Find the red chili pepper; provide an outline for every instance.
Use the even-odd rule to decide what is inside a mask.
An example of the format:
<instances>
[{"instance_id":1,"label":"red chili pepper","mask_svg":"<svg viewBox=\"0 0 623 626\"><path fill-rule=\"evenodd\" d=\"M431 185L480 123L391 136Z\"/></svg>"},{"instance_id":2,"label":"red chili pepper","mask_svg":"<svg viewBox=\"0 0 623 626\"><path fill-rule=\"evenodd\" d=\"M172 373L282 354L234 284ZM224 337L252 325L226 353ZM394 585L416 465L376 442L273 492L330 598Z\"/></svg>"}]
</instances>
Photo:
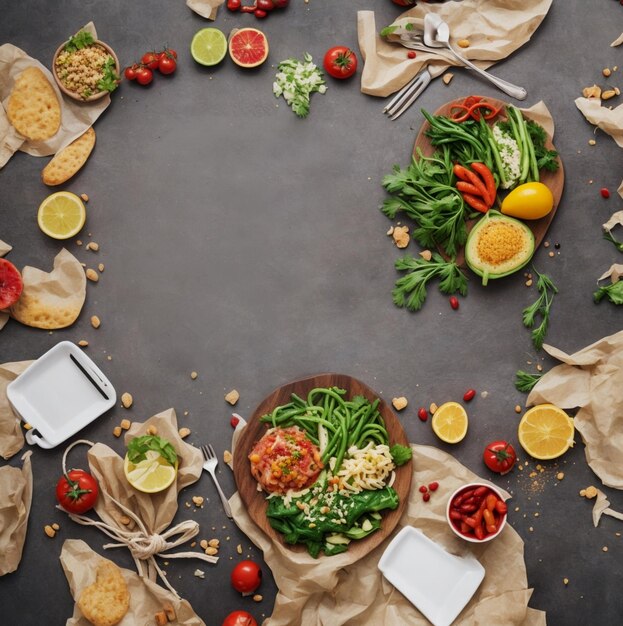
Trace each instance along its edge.
<instances>
[{"instance_id":1,"label":"red chili pepper","mask_svg":"<svg viewBox=\"0 0 623 626\"><path fill-rule=\"evenodd\" d=\"M463 399L466 403L467 402L471 401L475 396L476 395L476 391L474 389L470 389L465 392Z\"/></svg>"},{"instance_id":2,"label":"red chili pepper","mask_svg":"<svg viewBox=\"0 0 623 626\"><path fill-rule=\"evenodd\" d=\"M232 416L230 420L230 423L233 428L234 428L238 425L239 421L239 418L235 416Z\"/></svg>"},{"instance_id":3,"label":"red chili pepper","mask_svg":"<svg viewBox=\"0 0 623 626\"><path fill-rule=\"evenodd\" d=\"M463 192L462 196L464 200L469 206L478 211L482 213L487 213L490 207L482 200L477 197Z\"/></svg>"},{"instance_id":4,"label":"red chili pepper","mask_svg":"<svg viewBox=\"0 0 623 626\"><path fill-rule=\"evenodd\" d=\"M459 301L457 297L453 296L452 295L449 299L450 305L453 310L458 310L460 305L459 306Z\"/></svg>"},{"instance_id":5,"label":"red chili pepper","mask_svg":"<svg viewBox=\"0 0 623 626\"><path fill-rule=\"evenodd\" d=\"M488 203L488 199L489 197L486 185L480 177L474 172L458 163L453 166L453 173L460 179L470 183L476 187L479 191L479 195Z\"/></svg>"},{"instance_id":6,"label":"red chili pepper","mask_svg":"<svg viewBox=\"0 0 623 626\"><path fill-rule=\"evenodd\" d=\"M428 417L428 412L425 407L420 407L418 411L418 416L421 421L427 421Z\"/></svg>"},{"instance_id":7,"label":"red chili pepper","mask_svg":"<svg viewBox=\"0 0 623 626\"><path fill-rule=\"evenodd\" d=\"M439 485L439 484L436 480L428 485L428 489L431 491L435 491L438 489Z\"/></svg>"},{"instance_id":8,"label":"red chili pepper","mask_svg":"<svg viewBox=\"0 0 623 626\"><path fill-rule=\"evenodd\" d=\"M600 189L600 193L602 197L607 199L608 198L610 197L610 193L608 189L604 187Z\"/></svg>"},{"instance_id":9,"label":"red chili pepper","mask_svg":"<svg viewBox=\"0 0 623 626\"><path fill-rule=\"evenodd\" d=\"M491 207L495 202L497 191L497 187L492 173L488 167L484 163L478 162L472 162L471 167L476 173L480 175L484 182L488 195L488 203Z\"/></svg>"},{"instance_id":10,"label":"red chili pepper","mask_svg":"<svg viewBox=\"0 0 623 626\"><path fill-rule=\"evenodd\" d=\"M408 50L407 56L409 59L413 59L417 56L415 51L411 50L409 52Z\"/></svg>"},{"instance_id":11,"label":"red chili pepper","mask_svg":"<svg viewBox=\"0 0 623 626\"><path fill-rule=\"evenodd\" d=\"M495 118L500 112L501 108L494 108L491 104L484 102L478 102L469 107L469 114L474 120L479 121L481 117L480 109L483 109L489 112L482 113L482 117L486 120L490 120Z\"/></svg>"},{"instance_id":12,"label":"red chili pepper","mask_svg":"<svg viewBox=\"0 0 623 626\"><path fill-rule=\"evenodd\" d=\"M455 105L451 108L450 112L450 116L452 120L458 123L465 121L469 118L469 107L463 104L459 105ZM453 113L454 109L458 112Z\"/></svg>"},{"instance_id":13,"label":"red chili pepper","mask_svg":"<svg viewBox=\"0 0 623 626\"><path fill-rule=\"evenodd\" d=\"M428 502L430 499L430 493L427 492L423 494L422 498L424 502Z\"/></svg>"},{"instance_id":14,"label":"red chili pepper","mask_svg":"<svg viewBox=\"0 0 623 626\"><path fill-rule=\"evenodd\" d=\"M464 193L468 193L476 196L480 195L480 190L474 185L472 183L461 180L457 181L455 186L460 192Z\"/></svg>"},{"instance_id":15,"label":"red chili pepper","mask_svg":"<svg viewBox=\"0 0 623 626\"><path fill-rule=\"evenodd\" d=\"M482 101L483 99L482 97L478 96L469 96L464 99L463 104L466 108L468 108L477 103Z\"/></svg>"}]
</instances>

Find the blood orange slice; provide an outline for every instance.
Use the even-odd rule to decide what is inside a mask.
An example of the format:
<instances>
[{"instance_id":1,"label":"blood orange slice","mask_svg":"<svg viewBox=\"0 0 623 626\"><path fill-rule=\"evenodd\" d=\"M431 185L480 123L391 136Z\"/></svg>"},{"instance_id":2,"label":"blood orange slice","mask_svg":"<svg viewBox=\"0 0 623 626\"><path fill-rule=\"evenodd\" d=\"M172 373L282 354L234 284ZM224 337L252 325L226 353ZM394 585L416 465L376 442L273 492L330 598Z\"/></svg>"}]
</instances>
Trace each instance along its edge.
<instances>
[{"instance_id":1,"label":"blood orange slice","mask_svg":"<svg viewBox=\"0 0 623 626\"><path fill-rule=\"evenodd\" d=\"M19 270L10 262L5 259L0 259L0 310L8 308L18 300L23 290L23 282Z\"/></svg>"},{"instance_id":2,"label":"blood orange slice","mask_svg":"<svg viewBox=\"0 0 623 626\"><path fill-rule=\"evenodd\" d=\"M249 68L256 67L262 64L266 59L268 55L269 49L268 41L265 35L260 30L249 27L233 30L229 39L228 47L230 56L235 63L242 67Z\"/></svg>"}]
</instances>

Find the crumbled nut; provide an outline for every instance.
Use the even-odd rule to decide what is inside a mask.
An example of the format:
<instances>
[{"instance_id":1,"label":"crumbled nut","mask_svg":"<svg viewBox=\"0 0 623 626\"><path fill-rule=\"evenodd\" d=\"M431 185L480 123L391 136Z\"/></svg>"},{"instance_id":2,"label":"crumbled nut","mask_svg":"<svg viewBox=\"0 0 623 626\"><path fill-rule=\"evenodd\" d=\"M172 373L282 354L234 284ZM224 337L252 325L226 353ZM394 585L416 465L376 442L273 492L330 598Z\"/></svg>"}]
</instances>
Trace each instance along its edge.
<instances>
[{"instance_id":1,"label":"crumbled nut","mask_svg":"<svg viewBox=\"0 0 623 626\"><path fill-rule=\"evenodd\" d=\"M218 548L220 545L220 540L216 538L215 538L208 540L208 544L209 546Z\"/></svg>"},{"instance_id":2,"label":"crumbled nut","mask_svg":"<svg viewBox=\"0 0 623 626\"><path fill-rule=\"evenodd\" d=\"M443 73L442 80L445 85L447 85L450 83L454 76L454 74L450 72Z\"/></svg>"},{"instance_id":3,"label":"crumbled nut","mask_svg":"<svg viewBox=\"0 0 623 626\"><path fill-rule=\"evenodd\" d=\"M582 95L586 98L601 98L601 88L595 84L593 86L584 88L582 91Z\"/></svg>"},{"instance_id":4,"label":"crumbled nut","mask_svg":"<svg viewBox=\"0 0 623 626\"><path fill-rule=\"evenodd\" d=\"M133 399L132 395L128 392L124 392L121 397L121 402L123 407L127 409L131 407L133 403Z\"/></svg>"},{"instance_id":5,"label":"crumbled nut","mask_svg":"<svg viewBox=\"0 0 623 626\"><path fill-rule=\"evenodd\" d=\"M44 527L44 531L47 536L51 538L55 537L56 531L49 525L45 525Z\"/></svg>"},{"instance_id":6,"label":"crumbled nut","mask_svg":"<svg viewBox=\"0 0 623 626\"><path fill-rule=\"evenodd\" d=\"M158 431L157 427L154 425L150 425L147 429L147 434L153 435L157 435Z\"/></svg>"},{"instance_id":7,"label":"crumbled nut","mask_svg":"<svg viewBox=\"0 0 623 626\"><path fill-rule=\"evenodd\" d=\"M54 523L53 522L52 527L55 531L57 531L61 528L60 527L58 523Z\"/></svg>"},{"instance_id":8,"label":"crumbled nut","mask_svg":"<svg viewBox=\"0 0 623 626\"><path fill-rule=\"evenodd\" d=\"M198 376L198 373L196 371L192 371L190 375L191 379L195 380Z\"/></svg>"},{"instance_id":9,"label":"crumbled nut","mask_svg":"<svg viewBox=\"0 0 623 626\"><path fill-rule=\"evenodd\" d=\"M533 280L531 279L529 279L525 281L525 285L528 287L532 286L533 282Z\"/></svg>"},{"instance_id":10,"label":"crumbled nut","mask_svg":"<svg viewBox=\"0 0 623 626\"><path fill-rule=\"evenodd\" d=\"M199 543L200 547L204 550L208 547L208 542L206 539L202 539Z\"/></svg>"},{"instance_id":11,"label":"crumbled nut","mask_svg":"<svg viewBox=\"0 0 623 626\"><path fill-rule=\"evenodd\" d=\"M99 249L99 244L96 242L92 241L88 243L87 242L86 249L94 251L98 251Z\"/></svg>"},{"instance_id":12,"label":"crumbled nut","mask_svg":"<svg viewBox=\"0 0 623 626\"><path fill-rule=\"evenodd\" d=\"M563 479L565 475L564 472L560 471L562 472L558 472L556 475L557 480L561 480Z\"/></svg>"},{"instance_id":13,"label":"crumbled nut","mask_svg":"<svg viewBox=\"0 0 623 626\"><path fill-rule=\"evenodd\" d=\"M120 422L120 426L123 430L127 430L130 428L131 424L130 420L128 419L124 419Z\"/></svg>"},{"instance_id":14,"label":"crumbled nut","mask_svg":"<svg viewBox=\"0 0 623 626\"><path fill-rule=\"evenodd\" d=\"M236 546L236 550L238 554L242 554L243 550L241 544L239 544Z\"/></svg>"},{"instance_id":15,"label":"crumbled nut","mask_svg":"<svg viewBox=\"0 0 623 626\"><path fill-rule=\"evenodd\" d=\"M30 430L32 429L32 425L29 423L28 422L24 422L23 424L23 428L26 430Z\"/></svg>"},{"instance_id":16,"label":"crumbled nut","mask_svg":"<svg viewBox=\"0 0 623 626\"><path fill-rule=\"evenodd\" d=\"M213 556L217 554L218 552L218 548L213 546L210 546L205 549L205 554L208 555Z\"/></svg>"},{"instance_id":17,"label":"crumbled nut","mask_svg":"<svg viewBox=\"0 0 623 626\"><path fill-rule=\"evenodd\" d=\"M82 243L82 241L78 239L77 241L76 239L76 245L81 246L82 246L83 241Z\"/></svg>"},{"instance_id":18,"label":"crumbled nut","mask_svg":"<svg viewBox=\"0 0 623 626\"><path fill-rule=\"evenodd\" d=\"M79 346L82 347L87 347L89 344L90 343L86 340L80 340L78 343Z\"/></svg>"},{"instance_id":19,"label":"crumbled nut","mask_svg":"<svg viewBox=\"0 0 623 626\"><path fill-rule=\"evenodd\" d=\"M421 258L427 261L430 261L432 257L432 253L431 251L426 249L420 252L419 255Z\"/></svg>"},{"instance_id":20,"label":"crumbled nut","mask_svg":"<svg viewBox=\"0 0 623 626\"><path fill-rule=\"evenodd\" d=\"M596 145L596 140L594 139L590 139L588 142L588 144L592 146Z\"/></svg>"},{"instance_id":21,"label":"crumbled nut","mask_svg":"<svg viewBox=\"0 0 623 626\"><path fill-rule=\"evenodd\" d=\"M548 248L550 246L550 242L549 241L545 241L543 244L543 247Z\"/></svg>"},{"instance_id":22,"label":"crumbled nut","mask_svg":"<svg viewBox=\"0 0 623 626\"><path fill-rule=\"evenodd\" d=\"M98 266L98 270L101 272L103 272L105 268L104 264L103 263L99 263Z\"/></svg>"},{"instance_id":23,"label":"crumbled nut","mask_svg":"<svg viewBox=\"0 0 623 626\"><path fill-rule=\"evenodd\" d=\"M127 516L123 515L119 518L119 521L121 524L126 526L130 524L132 520Z\"/></svg>"},{"instance_id":24,"label":"crumbled nut","mask_svg":"<svg viewBox=\"0 0 623 626\"><path fill-rule=\"evenodd\" d=\"M193 496L192 499L193 503L198 507L202 506L204 502L204 498L201 496Z\"/></svg>"},{"instance_id":25,"label":"crumbled nut","mask_svg":"<svg viewBox=\"0 0 623 626\"><path fill-rule=\"evenodd\" d=\"M394 408L398 411L403 410L408 404L408 400L403 396L399 397L394 397L392 400L392 404Z\"/></svg>"},{"instance_id":26,"label":"crumbled nut","mask_svg":"<svg viewBox=\"0 0 623 626\"><path fill-rule=\"evenodd\" d=\"M90 317L90 322L92 326L92 327L96 329L100 327L101 323L101 322L98 316L94 315Z\"/></svg>"},{"instance_id":27,"label":"crumbled nut","mask_svg":"<svg viewBox=\"0 0 623 626\"><path fill-rule=\"evenodd\" d=\"M184 504L186 508L190 508L191 506L192 505L188 502L185 502Z\"/></svg>"},{"instance_id":28,"label":"crumbled nut","mask_svg":"<svg viewBox=\"0 0 623 626\"><path fill-rule=\"evenodd\" d=\"M514 409L517 414L521 413L522 409L520 405L516 405Z\"/></svg>"},{"instance_id":29,"label":"crumbled nut","mask_svg":"<svg viewBox=\"0 0 623 626\"><path fill-rule=\"evenodd\" d=\"M392 234L392 237L396 246L401 249L406 248L410 241L409 229L408 226L396 226Z\"/></svg>"},{"instance_id":30,"label":"crumbled nut","mask_svg":"<svg viewBox=\"0 0 623 626\"><path fill-rule=\"evenodd\" d=\"M607 67L602 70L602 74L604 77L608 77L611 75L611 71L609 67L608 69Z\"/></svg>"},{"instance_id":31,"label":"crumbled nut","mask_svg":"<svg viewBox=\"0 0 623 626\"><path fill-rule=\"evenodd\" d=\"M157 626L164 626L168 623L168 619L166 614L164 610L162 610L154 614L154 616L155 622Z\"/></svg>"},{"instance_id":32,"label":"crumbled nut","mask_svg":"<svg viewBox=\"0 0 623 626\"><path fill-rule=\"evenodd\" d=\"M386 234L389 236L391 236L392 235L394 231L394 227L392 226L391 225Z\"/></svg>"},{"instance_id":33,"label":"crumbled nut","mask_svg":"<svg viewBox=\"0 0 623 626\"><path fill-rule=\"evenodd\" d=\"M170 602L168 602L163 605L163 609L166 614L168 620L171 622L176 621L177 617L175 610L173 606Z\"/></svg>"},{"instance_id":34,"label":"crumbled nut","mask_svg":"<svg viewBox=\"0 0 623 626\"><path fill-rule=\"evenodd\" d=\"M118 438L119 437L121 436L122 432L122 430L120 426L115 426L113 429L113 435Z\"/></svg>"},{"instance_id":35,"label":"crumbled nut","mask_svg":"<svg viewBox=\"0 0 623 626\"><path fill-rule=\"evenodd\" d=\"M471 45L470 44L469 40L465 39L461 39L457 41L457 45L462 48L467 48Z\"/></svg>"},{"instance_id":36,"label":"crumbled nut","mask_svg":"<svg viewBox=\"0 0 623 626\"><path fill-rule=\"evenodd\" d=\"M235 389L233 389L225 395L225 400L231 405L235 405L238 401L240 396L238 391Z\"/></svg>"},{"instance_id":37,"label":"crumbled nut","mask_svg":"<svg viewBox=\"0 0 623 626\"><path fill-rule=\"evenodd\" d=\"M430 414L433 415L436 411L438 408L438 406L434 402L430 404L429 409Z\"/></svg>"},{"instance_id":38,"label":"crumbled nut","mask_svg":"<svg viewBox=\"0 0 623 626\"><path fill-rule=\"evenodd\" d=\"M233 457L232 456L231 452L228 450L224 450L223 457L223 461L227 464L231 463Z\"/></svg>"},{"instance_id":39,"label":"crumbled nut","mask_svg":"<svg viewBox=\"0 0 623 626\"><path fill-rule=\"evenodd\" d=\"M205 574L202 570L196 569L194 573L194 576L201 578L205 578Z\"/></svg>"},{"instance_id":40,"label":"crumbled nut","mask_svg":"<svg viewBox=\"0 0 623 626\"><path fill-rule=\"evenodd\" d=\"M584 490L584 496L589 499L595 498L597 495L597 489L593 486L589 486Z\"/></svg>"},{"instance_id":41,"label":"crumbled nut","mask_svg":"<svg viewBox=\"0 0 623 626\"><path fill-rule=\"evenodd\" d=\"M189 428L185 427L179 429L178 433L180 437L180 438L184 439L185 438L191 434L191 430Z\"/></svg>"},{"instance_id":42,"label":"crumbled nut","mask_svg":"<svg viewBox=\"0 0 623 626\"><path fill-rule=\"evenodd\" d=\"M538 363L536 367L537 371L541 372L543 369L543 367L539 364Z\"/></svg>"},{"instance_id":43,"label":"crumbled nut","mask_svg":"<svg viewBox=\"0 0 623 626\"><path fill-rule=\"evenodd\" d=\"M564 585L568 585L569 583L569 579L565 577L564 579L563 577L563 583Z\"/></svg>"},{"instance_id":44,"label":"crumbled nut","mask_svg":"<svg viewBox=\"0 0 623 626\"><path fill-rule=\"evenodd\" d=\"M607 546L603 546L602 549L603 552L607 552L608 551L608 547Z\"/></svg>"},{"instance_id":45,"label":"crumbled nut","mask_svg":"<svg viewBox=\"0 0 623 626\"><path fill-rule=\"evenodd\" d=\"M99 276L96 271L90 268L89 268L85 271L87 279L93 282L98 282L99 278Z\"/></svg>"},{"instance_id":46,"label":"crumbled nut","mask_svg":"<svg viewBox=\"0 0 623 626\"><path fill-rule=\"evenodd\" d=\"M260 602L263 600L263 596L260 594L255 594L252 599L256 602Z\"/></svg>"},{"instance_id":47,"label":"crumbled nut","mask_svg":"<svg viewBox=\"0 0 623 626\"><path fill-rule=\"evenodd\" d=\"M607 100L612 98L616 96L617 95L615 90L613 89L609 89L602 92L601 97L603 100Z\"/></svg>"},{"instance_id":48,"label":"crumbled nut","mask_svg":"<svg viewBox=\"0 0 623 626\"><path fill-rule=\"evenodd\" d=\"M80 193L80 197L84 202L88 202L89 201L89 197L86 193L82 193L81 195Z\"/></svg>"}]
</instances>

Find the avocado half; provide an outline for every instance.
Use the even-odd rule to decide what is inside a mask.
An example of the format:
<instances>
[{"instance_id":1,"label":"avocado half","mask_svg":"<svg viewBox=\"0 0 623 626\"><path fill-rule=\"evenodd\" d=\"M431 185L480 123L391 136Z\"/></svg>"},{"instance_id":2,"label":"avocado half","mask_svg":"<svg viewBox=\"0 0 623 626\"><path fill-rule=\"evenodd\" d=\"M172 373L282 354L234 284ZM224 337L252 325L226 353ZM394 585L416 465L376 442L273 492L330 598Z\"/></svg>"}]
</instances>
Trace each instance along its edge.
<instances>
[{"instance_id":1,"label":"avocado half","mask_svg":"<svg viewBox=\"0 0 623 626\"><path fill-rule=\"evenodd\" d=\"M473 272L482 277L482 284L486 286L490 279L498 279L516 272L527 264L532 257L535 249L534 235L529 227L521 221L492 210L490 210L478 221L469 234L465 247L465 260L468 266Z\"/></svg>"}]
</instances>

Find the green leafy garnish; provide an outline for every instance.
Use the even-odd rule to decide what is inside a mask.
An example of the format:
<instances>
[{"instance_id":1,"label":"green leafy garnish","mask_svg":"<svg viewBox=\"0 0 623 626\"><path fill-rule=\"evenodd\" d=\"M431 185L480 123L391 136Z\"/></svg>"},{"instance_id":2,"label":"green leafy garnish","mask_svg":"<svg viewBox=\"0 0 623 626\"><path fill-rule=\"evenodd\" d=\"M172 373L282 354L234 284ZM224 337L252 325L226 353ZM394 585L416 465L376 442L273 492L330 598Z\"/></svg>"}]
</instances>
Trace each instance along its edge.
<instances>
[{"instance_id":1,"label":"green leafy garnish","mask_svg":"<svg viewBox=\"0 0 623 626\"><path fill-rule=\"evenodd\" d=\"M419 259L408 256L396 260L395 265L397 270L409 272L397 280L392 293L394 304L399 307L405 307L413 312L420 309L426 300L426 284L435 277L440 279L439 287L442 292L448 294L458 292L465 296L467 292L467 278L456 263L444 260L440 254L433 253L431 260Z\"/></svg>"},{"instance_id":2,"label":"green leafy garnish","mask_svg":"<svg viewBox=\"0 0 623 626\"><path fill-rule=\"evenodd\" d=\"M391 25L384 28L380 31L380 36L382 37L386 37L391 34L392 34L398 29L398 25Z\"/></svg>"},{"instance_id":3,"label":"green leafy garnish","mask_svg":"<svg viewBox=\"0 0 623 626\"><path fill-rule=\"evenodd\" d=\"M540 379L542 376L542 374L531 374L522 370L518 370L516 373L515 386L518 391L523 392L530 392Z\"/></svg>"},{"instance_id":4,"label":"green leafy garnish","mask_svg":"<svg viewBox=\"0 0 623 626\"><path fill-rule=\"evenodd\" d=\"M280 62L273 87L273 92L276 97L283 96L286 102L297 116L303 118L307 116L309 112L311 94L315 92L324 94L327 88L325 84L323 73L313 62L312 57L309 53L305 53L303 62L295 58L290 58Z\"/></svg>"},{"instance_id":5,"label":"green leafy garnish","mask_svg":"<svg viewBox=\"0 0 623 626\"><path fill-rule=\"evenodd\" d=\"M623 243L618 240L612 235L610 231L606 231L604 234L604 239L612 243L619 252L623 252Z\"/></svg>"},{"instance_id":6,"label":"green leafy garnish","mask_svg":"<svg viewBox=\"0 0 623 626\"><path fill-rule=\"evenodd\" d=\"M394 444L390 449L390 453L396 465L400 466L404 464L409 461L412 457L412 451L410 447L399 444Z\"/></svg>"},{"instance_id":7,"label":"green leafy garnish","mask_svg":"<svg viewBox=\"0 0 623 626\"><path fill-rule=\"evenodd\" d=\"M623 304L623 279L618 281L598 288L598 290L593 293L593 299L595 303L598 303L605 297L614 304L619 305Z\"/></svg>"},{"instance_id":8,"label":"green leafy garnish","mask_svg":"<svg viewBox=\"0 0 623 626\"><path fill-rule=\"evenodd\" d=\"M127 453L129 461L135 464L146 459L146 453L151 450L158 452L170 465L175 465L177 459L177 455L175 449L171 443L164 439L155 435L145 435L132 439L128 445Z\"/></svg>"},{"instance_id":9,"label":"green leafy garnish","mask_svg":"<svg viewBox=\"0 0 623 626\"><path fill-rule=\"evenodd\" d=\"M97 86L100 91L106 91L113 92L118 86L120 78L115 72L116 66L114 59L109 55L101 69L104 76L98 81Z\"/></svg>"},{"instance_id":10,"label":"green leafy garnish","mask_svg":"<svg viewBox=\"0 0 623 626\"><path fill-rule=\"evenodd\" d=\"M533 344L537 350L542 347L549 324L550 311L554 296L558 291L558 289L547 275L534 270L538 278L536 287L539 292L537 300L531 305L523 310L523 323L525 327L533 329L531 333ZM537 314L541 316L541 323L534 329Z\"/></svg>"},{"instance_id":11,"label":"green leafy garnish","mask_svg":"<svg viewBox=\"0 0 623 626\"><path fill-rule=\"evenodd\" d=\"M545 143L547 139L547 135L544 129L536 122L532 120L526 120L526 126L534 148L534 157L536 160L537 168L552 172L556 172L559 168L558 155L556 151L547 149Z\"/></svg>"},{"instance_id":12,"label":"green leafy garnish","mask_svg":"<svg viewBox=\"0 0 623 626\"><path fill-rule=\"evenodd\" d=\"M69 52L74 52L85 48L94 43L95 41L93 37L89 32L81 30L75 35L70 37L63 49Z\"/></svg>"}]
</instances>

